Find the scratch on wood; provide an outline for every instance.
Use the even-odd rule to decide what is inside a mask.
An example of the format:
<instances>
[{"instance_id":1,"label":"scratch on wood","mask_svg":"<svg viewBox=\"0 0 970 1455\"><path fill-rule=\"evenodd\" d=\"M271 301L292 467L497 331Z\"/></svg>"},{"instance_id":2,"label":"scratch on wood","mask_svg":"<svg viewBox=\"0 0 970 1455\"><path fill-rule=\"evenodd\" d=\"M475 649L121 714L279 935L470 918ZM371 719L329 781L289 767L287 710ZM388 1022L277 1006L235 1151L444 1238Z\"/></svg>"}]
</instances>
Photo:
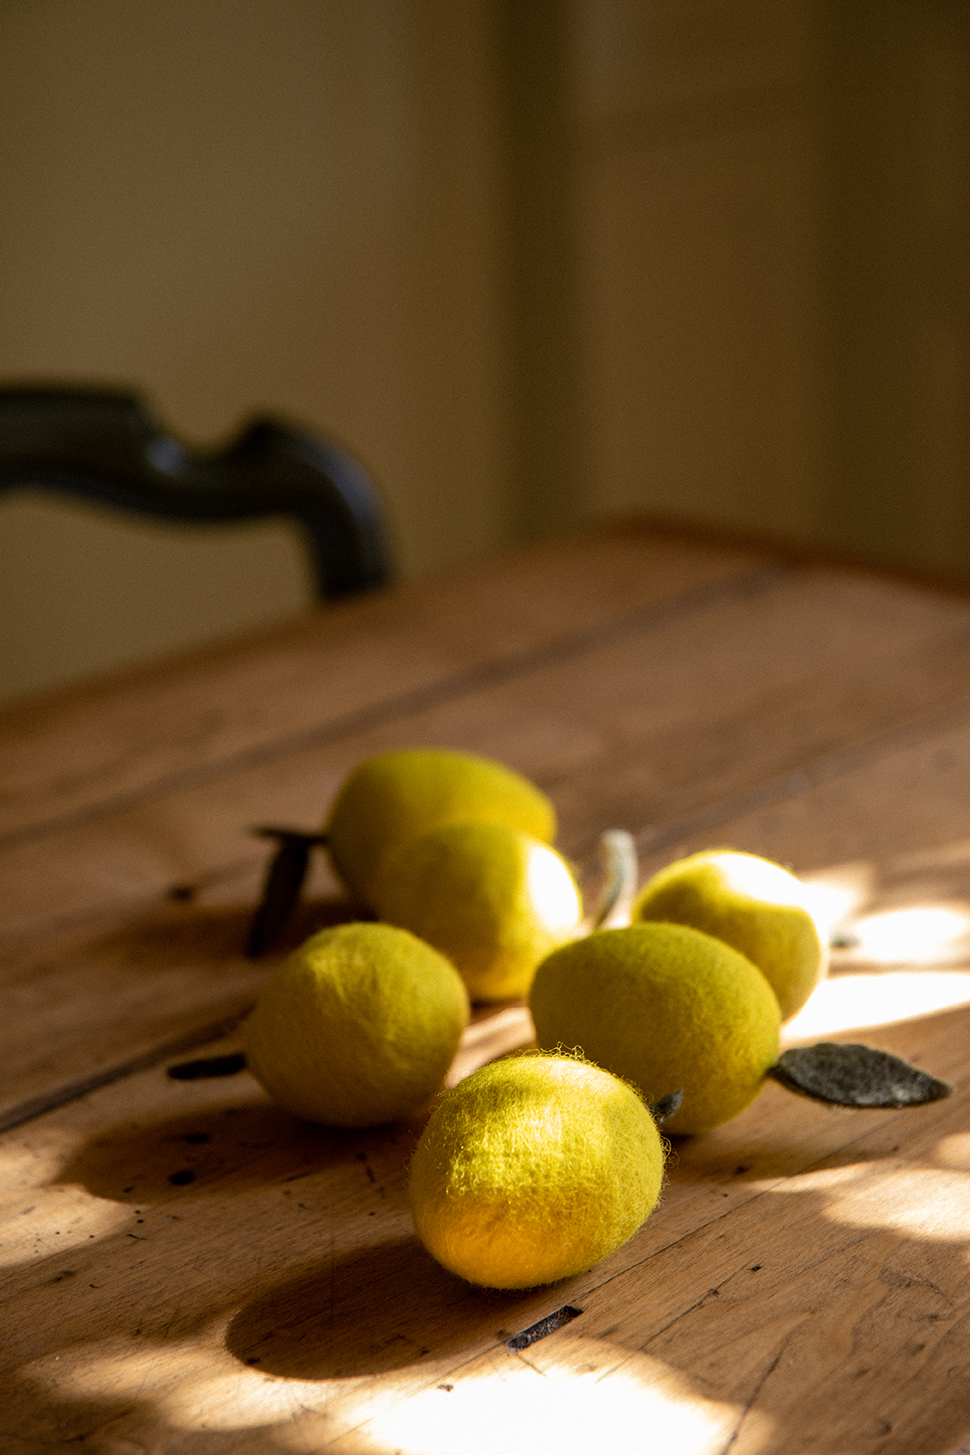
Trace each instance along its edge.
<instances>
[{"instance_id":1,"label":"scratch on wood","mask_svg":"<svg viewBox=\"0 0 970 1455\"><path fill-rule=\"evenodd\" d=\"M246 1057L242 1051L224 1055L200 1058L167 1067L167 1074L170 1078L178 1080L192 1080L227 1076L236 1074L246 1068Z\"/></svg>"},{"instance_id":2,"label":"scratch on wood","mask_svg":"<svg viewBox=\"0 0 970 1455\"><path fill-rule=\"evenodd\" d=\"M679 1322L699 1309L703 1308L712 1295L719 1296L721 1286L722 1287L737 1275L732 1273L717 1287L708 1289L693 1303L679 1312L666 1324L656 1330L643 1346L644 1350L657 1339L661 1337Z\"/></svg>"},{"instance_id":3,"label":"scratch on wood","mask_svg":"<svg viewBox=\"0 0 970 1455\"><path fill-rule=\"evenodd\" d=\"M932 1290L944 1304L952 1306L953 1300L933 1282L915 1270L903 1269L895 1269L885 1263L880 1269L878 1275L879 1281L892 1288L903 1289L914 1286Z\"/></svg>"},{"instance_id":4,"label":"scratch on wood","mask_svg":"<svg viewBox=\"0 0 970 1455\"><path fill-rule=\"evenodd\" d=\"M765 1384L778 1365L787 1347L790 1335L784 1339L777 1353L763 1374L745 1405L734 1431L728 1442L723 1448L719 1455L727 1455L735 1443L748 1416L751 1412Z\"/></svg>"}]
</instances>

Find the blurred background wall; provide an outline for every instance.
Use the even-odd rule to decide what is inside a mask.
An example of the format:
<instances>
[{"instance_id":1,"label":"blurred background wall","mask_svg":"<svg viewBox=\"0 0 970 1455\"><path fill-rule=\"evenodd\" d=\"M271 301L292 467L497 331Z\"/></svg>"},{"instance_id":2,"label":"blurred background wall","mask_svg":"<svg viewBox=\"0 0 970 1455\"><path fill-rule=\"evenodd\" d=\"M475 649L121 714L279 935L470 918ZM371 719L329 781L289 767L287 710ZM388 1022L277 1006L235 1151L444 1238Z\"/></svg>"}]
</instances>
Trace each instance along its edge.
<instances>
[{"instance_id":1,"label":"blurred background wall","mask_svg":"<svg viewBox=\"0 0 970 1455\"><path fill-rule=\"evenodd\" d=\"M0 25L0 381L79 381L141 390L166 426L191 445L214 446L254 412L274 412L332 434L358 454L382 488L401 573L418 574L611 512L640 511L843 548L886 560L970 576L970 9L952 0L376 0L2 0ZM298 545L281 524L193 534L125 522L23 491L0 502L0 696L7 698L298 609L310 591Z\"/></svg>"}]
</instances>

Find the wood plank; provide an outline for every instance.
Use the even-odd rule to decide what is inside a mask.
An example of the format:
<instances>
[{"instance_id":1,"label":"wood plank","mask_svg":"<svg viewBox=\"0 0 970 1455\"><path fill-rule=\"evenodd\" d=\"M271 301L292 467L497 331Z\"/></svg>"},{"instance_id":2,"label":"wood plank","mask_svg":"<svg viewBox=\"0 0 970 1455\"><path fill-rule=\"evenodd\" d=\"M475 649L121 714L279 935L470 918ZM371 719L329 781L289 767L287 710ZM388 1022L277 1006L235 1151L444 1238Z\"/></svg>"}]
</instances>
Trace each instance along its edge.
<instances>
[{"instance_id":1,"label":"wood plank","mask_svg":"<svg viewBox=\"0 0 970 1455\"><path fill-rule=\"evenodd\" d=\"M955 1100L904 1113L833 1113L769 1085L748 1112L707 1137L680 1140L663 1204L630 1244L588 1274L542 1290L505 1294L473 1290L437 1268L413 1240L405 1204L406 1165L418 1125L347 1134L309 1127L270 1107L245 1074L223 1081L177 1083L154 1069L107 1087L0 1138L4 1407L0 1431L14 1453L86 1439L108 1455L135 1448L191 1455L203 1433L207 1452L286 1449L446 1451L457 1419L487 1401L495 1420L475 1449L503 1449L516 1416L554 1414L529 1375L538 1371L579 1422L572 1434L553 1419L559 1449L589 1448L579 1404L609 1424L611 1402L629 1419L657 1414L661 1452L722 1449L735 1433L746 1451L879 1449L942 1452L970 1427L964 1400L949 1397L946 1371L967 1368L966 1185L970 1185L964 1046L970 1009L896 1026L896 1047L920 1059L947 1043L962 1086ZM508 1355L505 1340L567 1302L583 1309L581 1318L519 1355ZM869 1437L880 1419L900 1433L886 1444ZM433 1396L458 1392L452 1415Z\"/></svg>"},{"instance_id":2,"label":"wood plank","mask_svg":"<svg viewBox=\"0 0 970 1455\"><path fill-rule=\"evenodd\" d=\"M105 804L128 803L255 758L271 758L301 745L380 720L385 713L461 691L470 681L527 670L534 654L568 648L650 610L693 598L764 568L770 558L761 553L675 538L632 523L601 527L456 571L449 576L369 595L224 644L3 709L0 715L0 839L3 843L96 812Z\"/></svg>"},{"instance_id":3,"label":"wood plank","mask_svg":"<svg viewBox=\"0 0 970 1455\"><path fill-rule=\"evenodd\" d=\"M722 835L807 870L843 861L847 802L865 835L864 854L881 863L892 844L907 852L934 848L951 829L970 838L967 761L970 715L957 703L959 725L923 744L897 749L890 712L914 712L932 702L925 663L937 662L936 700L963 687L952 625L934 643L917 597L914 620L908 597L883 599L877 588L812 576L718 607L716 633L702 613L546 668L514 684L482 690L383 730L312 750L18 848L3 855L7 944L0 969L11 1010L0 1033L4 1072L0 1119L38 1097L65 1095L71 1087L244 1010L265 972L239 956L265 850L243 832L262 817L314 821L306 802L321 803L362 751L414 740L458 743L510 759L548 784L563 808L564 845L583 854L606 824L668 821L670 845L645 863L645 870L695 843L709 842L709 831L675 845L677 816L703 806L711 787L760 792L770 769L786 771L808 745L825 750L840 731L854 753L863 723L890 724L888 740L864 745L873 762L831 780L828 797L799 811L784 777L780 791L795 817L772 839L746 820L731 825L731 798L721 801ZM889 780L929 776L905 812L924 816L925 826L905 829ZM904 647L913 666L911 697L901 671L896 694L886 700L879 683ZM710 694L703 691L722 656L719 717L711 721ZM319 899L337 891L320 860L314 894ZM195 900L167 901L173 884L197 885ZM300 924L307 931L331 910L319 903ZM608 681L618 693L608 704L589 685ZM804 834L828 834L824 855ZM858 671L864 683L856 696L845 685ZM940 753L950 753L950 770L936 771ZM771 732L757 732L776 707ZM815 715L806 718L801 706L815 701ZM611 772L624 788L620 805Z\"/></svg>"},{"instance_id":4,"label":"wood plank","mask_svg":"<svg viewBox=\"0 0 970 1455\"><path fill-rule=\"evenodd\" d=\"M38 933L48 924L149 900L173 887L254 865L266 855L247 830L266 819L316 826L344 775L360 758L387 747L418 742L460 746L491 754L523 770L549 790L560 808L565 852L582 858L605 826L669 825L724 798L745 792L778 774L796 773L819 757L870 738L962 703L970 665L970 608L961 602L938 612L936 601L877 582L821 574L775 583L696 610L531 670L519 679L469 688L447 701L399 714L381 728L351 730L335 739L265 762L9 849L0 858L6 893L0 908L0 937Z\"/></svg>"},{"instance_id":5,"label":"wood plank","mask_svg":"<svg viewBox=\"0 0 970 1455\"><path fill-rule=\"evenodd\" d=\"M672 859L713 843L737 846L786 862L797 862L799 873L836 875L849 871L866 884L869 900L913 902L964 895L970 846L970 733L964 707L942 716L942 728L922 738L920 734L887 735L882 751L867 753L858 765L852 753L808 765L792 780L777 780L752 792L751 801L726 799L714 807L700 827L689 821L662 834L644 833L641 869L646 876Z\"/></svg>"}]
</instances>

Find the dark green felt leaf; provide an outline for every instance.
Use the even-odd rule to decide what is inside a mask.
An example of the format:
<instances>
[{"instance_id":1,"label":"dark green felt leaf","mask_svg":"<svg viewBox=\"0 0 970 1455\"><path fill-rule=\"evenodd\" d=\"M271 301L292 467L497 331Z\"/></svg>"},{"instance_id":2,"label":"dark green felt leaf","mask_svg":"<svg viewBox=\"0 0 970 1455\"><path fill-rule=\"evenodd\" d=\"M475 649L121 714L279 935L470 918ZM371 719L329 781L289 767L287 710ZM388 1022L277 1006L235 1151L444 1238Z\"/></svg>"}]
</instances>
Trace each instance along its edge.
<instances>
[{"instance_id":1,"label":"dark green felt leaf","mask_svg":"<svg viewBox=\"0 0 970 1455\"><path fill-rule=\"evenodd\" d=\"M953 1088L888 1053L859 1044L842 1044L823 1042L810 1047L785 1051L769 1074L789 1089L829 1103L852 1107L879 1108L899 1108L924 1104L949 1096Z\"/></svg>"}]
</instances>

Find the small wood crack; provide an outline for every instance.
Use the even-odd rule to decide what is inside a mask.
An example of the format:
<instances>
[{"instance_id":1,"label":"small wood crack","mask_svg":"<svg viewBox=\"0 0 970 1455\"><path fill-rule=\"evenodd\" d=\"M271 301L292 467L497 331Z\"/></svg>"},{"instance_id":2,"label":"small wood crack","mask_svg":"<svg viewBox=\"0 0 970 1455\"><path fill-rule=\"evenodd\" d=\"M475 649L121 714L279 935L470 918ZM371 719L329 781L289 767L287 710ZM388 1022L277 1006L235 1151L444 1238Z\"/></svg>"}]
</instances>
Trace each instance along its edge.
<instances>
[{"instance_id":1,"label":"small wood crack","mask_svg":"<svg viewBox=\"0 0 970 1455\"><path fill-rule=\"evenodd\" d=\"M775 1356L766 1369L745 1404L736 1426L727 1443L718 1454L727 1455L737 1440L746 1421L751 1413L756 1402L768 1379L777 1367L790 1341L790 1333L783 1341Z\"/></svg>"}]
</instances>

